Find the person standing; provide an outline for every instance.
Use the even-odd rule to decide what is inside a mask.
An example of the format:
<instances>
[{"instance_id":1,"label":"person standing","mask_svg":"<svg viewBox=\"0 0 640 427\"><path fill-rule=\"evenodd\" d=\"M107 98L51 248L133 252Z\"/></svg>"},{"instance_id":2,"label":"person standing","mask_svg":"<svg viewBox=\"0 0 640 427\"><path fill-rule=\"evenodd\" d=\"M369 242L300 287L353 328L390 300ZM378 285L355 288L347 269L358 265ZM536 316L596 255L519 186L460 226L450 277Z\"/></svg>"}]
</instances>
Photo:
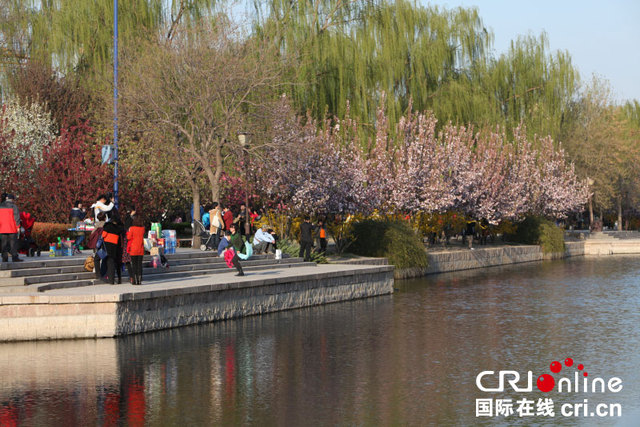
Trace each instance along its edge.
<instances>
[{"instance_id":1,"label":"person standing","mask_svg":"<svg viewBox=\"0 0 640 427\"><path fill-rule=\"evenodd\" d=\"M299 257L303 257L304 252L304 261L311 262L311 249L313 242L312 232L313 230L313 226L310 222L309 216L305 216L304 221L300 227L300 232L301 236L300 241L300 246Z\"/></svg>"},{"instance_id":2,"label":"person standing","mask_svg":"<svg viewBox=\"0 0 640 427\"><path fill-rule=\"evenodd\" d=\"M225 224L222 215L220 211L219 203L215 202L212 204L212 208L209 212L210 224L210 233L214 238L214 246L216 247L219 245L222 231L223 231Z\"/></svg>"},{"instance_id":3,"label":"person standing","mask_svg":"<svg viewBox=\"0 0 640 427\"><path fill-rule=\"evenodd\" d=\"M221 241L218 247L218 255L226 260L229 267L235 267L238 272L235 276L245 276L241 265L240 260L236 252L231 244L231 235L229 231L227 231Z\"/></svg>"},{"instance_id":4,"label":"person standing","mask_svg":"<svg viewBox=\"0 0 640 427\"><path fill-rule=\"evenodd\" d=\"M232 211L227 207L225 206L222 210L223 219L224 223L224 228L225 230L229 230L232 224L234 219Z\"/></svg>"},{"instance_id":5,"label":"person standing","mask_svg":"<svg viewBox=\"0 0 640 427\"><path fill-rule=\"evenodd\" d=\"M69 219L72 227L76 227L77 223L82 221L86 218L86 213L83 209L82 203L79 201L75 201L73 207L70 212ZM80 246L82 246L85 240L85 234L79 234L75 240L74 245L76 250L80 253Z\"/></svg>"},{"instance_id":6,"label":"person standing","mask_svg":"<svg viewBox=\"0 0 640 427\"><path fill-rule=\"evenodd\" d=\"M145 230L143 221L141 217L135 216L133 219L133 224L126 233L127 241L127 250L131 259L132 285L142 285L142 265L144 253L144 238Z\"/></svg>"},{"instance_id":7,"label":"person standing","mask_svg":"<svg viewBox=\"0 0 640 427\"><path fill-rule=\"evenodd\" d=\"M3 262L8 262L8 254L11 253L12 258L12 262L22 262L23 260L18 257L17 240L20 227L20 215L19 210L15 202L15 196L12 194L6 194L3 201L0 204L0 249Z\"/></svg>"},{"instance_id":8,"label":"person standing","mask_svg":"<svg viewBox=\"0 0 640 427\"><path fill-rule=\"evenodd\" d=\"M98 250L96 247L97 241L101 238L106 217L105 213L101 212L95 219L95 228L89 237L87 245L88 248L93 249L94 253L94 262L95 278L99 279L106 274L106 260L103 262L98 254Z\"/></svg>"},{"instance_id":9,"label":"person standing","mask_svg":"<svg viewBox=\"0 0 640 427\"><path fill-rule=\"evenodd\" d=\"M82 207L83 207L81 202L79 201L75 201L74 204L73 209L72 207L69 217L71 223L74 227L76 223L84 220L86 216L86 212L83 211Z\"/></svg>"},{"instance_id":10,"label":"person standing","mask_svg":"<svg viewBox=\"0 0 640 427\"><path fill-rule=\"evenodd\" d=\"M248 234L247 233L246 228L245 229L248 218L248 213L245 205L243 203L240 208L240 211L234 222L238 224L239 233L247 238L249 237L244 235Z\"/></svg>"},{"instance_id":11,"label":"person standing","mask_svg":"<svg viewBox=\"0 0 640 427\"><path fill-rule=\"evenodd\" d=\"M123 226L117 215L114 215L111 219L104 224L102 236L107 253L107 279L110 284L116 284L115 279L116 273L118 277L117 284L121 284L122 256L122 248L121 244L122 236L124 231Z\"/></svg>"},{"instance_id":12,"label":"person standing","mask_svg":"<svg viewBox=\"0 0 640 427\"><path fill-rule=\"evenodd\" d=\"M128 244L127 232L133 224L133 222L136 217L136 209L134 205L129 209L128 209L124 220L123 229L123 233L121 241L122 257L122 262L125 266L127 270L130 279L130 283L134 284L133 283L134 273L132 267L132 259L130 254L128 250L129 245Z\"/></svg>"},{"instance_id":13,"label":"person standing","mask_svg":"<svg viewBox=\"0 0 640 427\"><path fill-rule=\"evenodd\" d=\"M125 231L129 229L133 224L134 218L136 217L137 213L136 208L135 206L131 206L127 211L124 221L124 225Z\"/></svg>"},{"instance_id":14,"label":"person standing","mask_svg":"<svg viewBox=\"0 0 640 427\"><path fill-rule=\"evenodd\" d=\"M326 253L327 243L327 237L326 230L323 220L319 220L317 225L318 231L318 237L319 241L320 251L323 255Z\"/></svg>"},{"instance_id":15,"label":"person standing","mask_svg":"<svg viewBox=\"0 0 640 427\"><path fill-rule=\"evenodd\" d=\"M111 194L103 194L98 196L97 200L91 207L94 211L94 218L97 218L100 212L105 213L107 220L110 219L113 213L114 203L110 199Z\"/></svg>"},{"instance_id":16,"label":"person standing","mask_svg":"<svg viewBox=\"0 0 640 427\"><path fill-rule=\"evenodd\" d=\"M475 233L475 229L476 223L474 220L469 220L468 222L467 220L465 234L468 244L468 248L471 250L475 249L472 246Z\"/></svg>"}]
</instances>

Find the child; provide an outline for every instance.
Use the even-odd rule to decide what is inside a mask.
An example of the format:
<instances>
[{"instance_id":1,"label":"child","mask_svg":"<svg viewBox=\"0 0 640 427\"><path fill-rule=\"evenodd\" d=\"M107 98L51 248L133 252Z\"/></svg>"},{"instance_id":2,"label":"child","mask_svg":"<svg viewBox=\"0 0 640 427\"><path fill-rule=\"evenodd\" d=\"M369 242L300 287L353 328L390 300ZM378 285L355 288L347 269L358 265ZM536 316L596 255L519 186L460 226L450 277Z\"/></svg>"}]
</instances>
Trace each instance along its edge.
<instances>
[{"instance_id":1,"label":"child","mask_svg":"<svg viewBox=\"0 0 640 427\"><path fill-rule=\"evenodd\" d=\"M142 262L144 254L144 240L145 230L142 218L138 215L133 216L133 224L126 233L127 241L127 250L131 258L132 269L132 285L141 285L142 279Z\"/></svg>"}]
</instances>

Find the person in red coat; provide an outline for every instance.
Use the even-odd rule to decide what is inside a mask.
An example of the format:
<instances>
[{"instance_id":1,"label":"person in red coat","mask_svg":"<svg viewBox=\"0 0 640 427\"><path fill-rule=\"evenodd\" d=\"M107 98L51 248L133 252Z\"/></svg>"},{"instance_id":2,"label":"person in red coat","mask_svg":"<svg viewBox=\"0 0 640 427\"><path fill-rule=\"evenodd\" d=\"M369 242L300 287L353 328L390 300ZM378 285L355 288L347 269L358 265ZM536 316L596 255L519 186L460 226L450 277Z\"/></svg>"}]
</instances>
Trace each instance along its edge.
<instances>
[{"instance_id":1,"label":"person in red coat","mask_svg":"<svg viewBox=\"0 0 640 427\"><path fill-rule=\"evenodd\" d=\"M225 230L229 230L233 221L234 217L232 212L229 208L225 206L223 209L223 220L225 224Z\"/></svg>"},{"instance_id":2,"label":"person in red coat","mask_svg":"<svg viewBox=\"0 0 640 427\"><path fill-rule=\"evenodd\" d=\"M135 285L142 285L142 264L144 253L144 240L145 230L142 218L138 215L133 217L133 224L126 233L127 241L127 250L130 254L131 260L133 277L132 284Z\"/></svg>"},{"instance_id":3,"label":"person in red coat","mask_svg":"<svg viewBox=\"0 0 640 427\"><path fill-rule=\"evenodd\" d=\"M19 210L14 202L15 198L12 194L3 194L3 199L0 205L0 250L2 254L2 261L6 263L8 260L8 254L10 251L13 262L21 262L23 259L19 259L17 249L17 241L20 224L20 217Z\"/></svg>"}]
</instances>

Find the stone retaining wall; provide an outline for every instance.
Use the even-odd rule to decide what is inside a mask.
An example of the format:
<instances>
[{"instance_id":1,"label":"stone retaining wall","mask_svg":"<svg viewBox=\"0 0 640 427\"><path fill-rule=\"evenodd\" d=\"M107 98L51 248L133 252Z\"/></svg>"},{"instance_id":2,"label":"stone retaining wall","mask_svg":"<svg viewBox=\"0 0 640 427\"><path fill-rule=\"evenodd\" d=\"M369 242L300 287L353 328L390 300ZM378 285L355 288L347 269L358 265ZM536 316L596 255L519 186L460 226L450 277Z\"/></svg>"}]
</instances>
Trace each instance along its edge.
<instances>
[{"instance_id":1,"label":"stone retaining wall","mask_svg":"<svg viewBox=\"0 0 640 427\"><path fill-rule=\"evenodd\" d=\"M195 324L230 318L393 293L393 266L356 267L351 270L312 273L303 275L229 283L162 289L146 292L137 292L103 295L61 295L3 296L0 308L0 341L42 340L76 338L109 337Z\"/></svg>"},{"instance_id":2,"label":"stone retaining wall","mask_svg":"<svg viewBox=\"0 0 640 427\"><path fill-rule=\"evenodd\" d=\"M579 242L565 242L565 248L564 257L585 256L585 244L584 240Z\"/></svg>"},{"instance_id":3,"label":"stone retaining wall","mask_svg":"<svg viewBox=\"0 0 640 427\"><path fill-rule=\"evenodd\" d=\"M466 249L455 251L431 252L428 253L429 262L426 274L431 274L486 267L527 262L538 261L543 260L543 254L539 246L524 246L513 246L477 248L476 250L470 250Z\"/></svg>"},{"instance_id":4,"label":"stone retaining wall","mask_svg":"<svg viewBox=\"0 0 640 427\"><path fill-rule=\"evenodd\" d=\"M628 254L640 254L640 240L636 239L617 239L612 237L605 239L590 238L584 241L584 255L605 255Z\"/></svg>"}]
</instances>

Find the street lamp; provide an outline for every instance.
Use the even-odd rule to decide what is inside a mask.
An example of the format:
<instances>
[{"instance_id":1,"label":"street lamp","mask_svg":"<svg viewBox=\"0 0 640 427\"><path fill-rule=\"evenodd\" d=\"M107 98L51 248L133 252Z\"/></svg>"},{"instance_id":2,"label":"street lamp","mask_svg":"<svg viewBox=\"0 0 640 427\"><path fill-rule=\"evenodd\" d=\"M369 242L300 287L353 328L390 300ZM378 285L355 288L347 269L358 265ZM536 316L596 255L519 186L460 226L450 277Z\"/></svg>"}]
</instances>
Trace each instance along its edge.
<instances>
[{"instance_id":1,"label":"street lamp","mask_svg":"<svg viewBox=\"0 0 640 427\"><path fill-rule=\"evenodd\" d=\"M113 52L114 58L113 62L114 76L113 97L114 111L114 160L114 198L115 208L118 209L119 205L118 164L119 159L118 138L118 0L114 0L114 25Z\"/></svg>"},{"instance_id":2,"label":"street lamp","mask_svg":"<svg viewBox=\"0 0 640 427\"><path fill-rule=\"evenodd\" d=\"M249 199L248 195L249 191L248 172L248 167L249 157L248 153L249 143L249 134L245 132L240 132L238 135L238 140L243 150L244 164L245 194L245 235L248 240L251 230L249 210Z\"/></svg>"}]
</instances>

